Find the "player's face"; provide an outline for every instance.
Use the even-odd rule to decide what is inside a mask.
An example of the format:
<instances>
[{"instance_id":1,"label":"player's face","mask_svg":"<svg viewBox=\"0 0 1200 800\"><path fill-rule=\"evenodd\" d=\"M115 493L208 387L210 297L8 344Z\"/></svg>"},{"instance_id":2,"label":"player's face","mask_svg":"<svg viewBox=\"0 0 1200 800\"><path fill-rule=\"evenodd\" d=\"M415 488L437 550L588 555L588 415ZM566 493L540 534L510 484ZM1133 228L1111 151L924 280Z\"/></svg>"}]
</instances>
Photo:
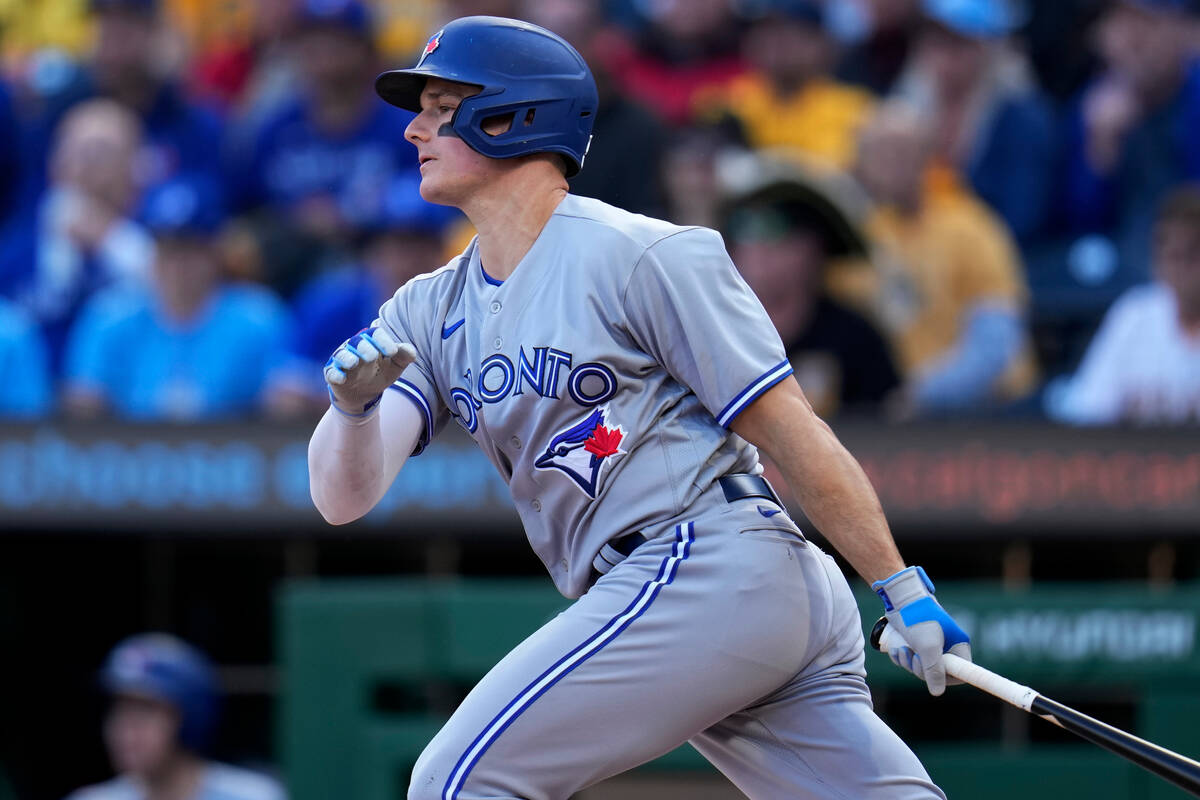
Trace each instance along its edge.
<instances>
[{"instance_id":1,"label":"player's face","mask_svg":"<svg viewBox=\"0 0 1200 800\"><path fill-rule=\"evenodd\" d=\"M105 721L104 738L114 770L118 773L149 777L161 771L177 752L176 740L180 722L178 713L170 705L154 699L133 695L115 697Z\"/></svg>"},{"instance_id":2,"label":"player's face","mask_svg":"<svg viewBox=\"0 0 1200 800\"><path fill-rule=\"evenodd\" d=\"M493 178L505 170L501 160L488 158L476 152L449 129L454 114L462 100L478 92L478 87L430 77L421 95L421 110L408 126L404 136L418 148L421 177L420 194L428 202L460 207ZM499 129L488 133L503 132Z\"/></svg>"}]
</instances>

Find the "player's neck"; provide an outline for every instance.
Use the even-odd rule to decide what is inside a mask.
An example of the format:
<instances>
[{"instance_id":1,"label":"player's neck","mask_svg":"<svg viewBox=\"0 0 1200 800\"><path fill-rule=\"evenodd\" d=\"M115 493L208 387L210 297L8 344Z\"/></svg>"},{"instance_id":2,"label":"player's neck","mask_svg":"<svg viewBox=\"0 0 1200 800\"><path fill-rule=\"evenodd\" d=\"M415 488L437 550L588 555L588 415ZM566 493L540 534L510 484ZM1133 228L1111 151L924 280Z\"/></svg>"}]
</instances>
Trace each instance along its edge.
<instances>
[{"instance_id":1,"label":"player's neck","mask_svg":"<svg viewBox=\"0 0 1200 800\"><path fill-rule=\"evenodd\" d=\"M502 281L510 276L537 238L568 190L567 183L553 166L544 163L528 165L505 175L505 179L488 187L489 191L477 192L463 209L478 232L478 244L482 262L489 275Z\"/></svg>"}]
</instances>

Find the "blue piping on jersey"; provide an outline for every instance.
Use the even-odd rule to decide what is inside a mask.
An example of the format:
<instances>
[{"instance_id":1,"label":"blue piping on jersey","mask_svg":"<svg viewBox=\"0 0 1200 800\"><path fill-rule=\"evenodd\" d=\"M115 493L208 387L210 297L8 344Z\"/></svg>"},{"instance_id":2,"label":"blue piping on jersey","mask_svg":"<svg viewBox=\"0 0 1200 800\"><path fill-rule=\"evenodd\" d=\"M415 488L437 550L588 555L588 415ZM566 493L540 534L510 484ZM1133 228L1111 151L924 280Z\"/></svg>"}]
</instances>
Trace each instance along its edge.
<instances>
[{"instance_id":1,"label":"blue piping on jersey","mask_svg":"<svg viewBox=\"0 0 1200 800\"><path fill-rule=\"evenodd\" d=\"M387 388L396 390L409 399L422 411L425 421L425 428L418 442L417 447L411 455L419 455L430 442L433 434L433 418L430 405L419 388L407 380L400 378Z\"/></svg>"},{"instance_id":2,"label":"blue piping on jersey","mask_svg":"<svg viewBox=\"0 0 1200 800\"><path fill-rule=\"evenodd\" d=\"M503 280L496 279L489 275L484 268L481 261L480 263L480 270L483 277L486 282L494 286L499 286L503 285Z\"/></svg>"},{"instance_id":3,"label":"blue piping on jersey","mask_svg":"<svg viewBox=\"0 0 1200 800\"><path fill-rule=\"evenodd\" d=\"M655 578L645 583L637 596L624 610L614 617L598 631L540 675L503 709L476 738L458 760L443 789L442 800L455 800L473 768L486 751L509 726L530 706L556 683L614 639L647 610L663 587L672 583L682 562L688 558L691 544L694 540L694 522L676 525L676 539L670 555L664 559Z\"/></svg>"},{"instance_id":4,"label":"blue piping on jersey","mask_svg":"<svg viewBox=\"0 0 1200 800\"><path fill-rule=\"evenodd\" d=\"M717 415L717 422L723 427L728 428L733 419L762 394L770 388L793 373L793 369L786 359L754 380L727 404L723 410Z\"/></svg>"}]
</instances>

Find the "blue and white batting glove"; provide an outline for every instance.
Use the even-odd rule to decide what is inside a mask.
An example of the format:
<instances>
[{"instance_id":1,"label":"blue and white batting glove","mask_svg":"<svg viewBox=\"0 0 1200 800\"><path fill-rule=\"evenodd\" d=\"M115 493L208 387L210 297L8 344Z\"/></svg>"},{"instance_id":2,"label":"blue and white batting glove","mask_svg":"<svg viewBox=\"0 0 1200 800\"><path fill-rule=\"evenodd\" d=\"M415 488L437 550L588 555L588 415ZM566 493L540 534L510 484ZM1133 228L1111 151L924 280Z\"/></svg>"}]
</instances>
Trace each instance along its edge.
<instances>
[{"instance_id":1,"label":"blue and white batting glove","mask_svg":"<svg viewBox=\"0 0 1200 800\"><path fill-rule=\"evenodd\" d=\"M971 661L969 637L934 598L934 586L920 566L907 568L885 579L871 585L883 601L888 624L899 637L893 637L889 655L893 662L924 680L931 695L943 694L947 681L942 655L949 652ZM957 679L949 678L950 684L962 683Z\"/></svg>"},{"instance_id":2,"label":"blue and white batting glove","mask_svg":"<svg viewBox=\"0 0 1200 800\"><path fill-rule=\"evenodd\" d=\"M342 344L330 357L323 370L332 405L336 410L349 417L367 419L375 412L384 391L399 378L404 369L416 359L416 353L411 344L397 342L385 327L373 327L361 331Z\"/></svg>"}]
</instances>

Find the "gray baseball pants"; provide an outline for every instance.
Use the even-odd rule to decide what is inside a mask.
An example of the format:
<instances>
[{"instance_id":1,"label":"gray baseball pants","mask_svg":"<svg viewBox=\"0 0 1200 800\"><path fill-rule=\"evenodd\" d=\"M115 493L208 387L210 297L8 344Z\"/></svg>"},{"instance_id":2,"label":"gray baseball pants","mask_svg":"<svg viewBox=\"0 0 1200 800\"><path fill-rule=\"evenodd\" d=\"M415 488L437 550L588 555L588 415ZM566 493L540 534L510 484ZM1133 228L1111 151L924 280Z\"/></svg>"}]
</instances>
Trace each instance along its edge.
<instances>
[{"instance_id":1,"label":"gray baseball pants","mask_svg":"<svg viewBox=\"0 0 1200 800\"><path fill-rule=\"evenodd\" d=\"M689 741L752 800L799 798L851 800L946 800L912 752L873 711L865 677L861 622L851 590L833 560L804 539L790 519L769 502L749 499L715 506L693 520L646 534L650 539L600 579L580 599L514 649L481 680L422 754L413 771L409 800L481 800L485 798L564 800L579 790L648 761Z\"/></svg>"}]
</instances>

